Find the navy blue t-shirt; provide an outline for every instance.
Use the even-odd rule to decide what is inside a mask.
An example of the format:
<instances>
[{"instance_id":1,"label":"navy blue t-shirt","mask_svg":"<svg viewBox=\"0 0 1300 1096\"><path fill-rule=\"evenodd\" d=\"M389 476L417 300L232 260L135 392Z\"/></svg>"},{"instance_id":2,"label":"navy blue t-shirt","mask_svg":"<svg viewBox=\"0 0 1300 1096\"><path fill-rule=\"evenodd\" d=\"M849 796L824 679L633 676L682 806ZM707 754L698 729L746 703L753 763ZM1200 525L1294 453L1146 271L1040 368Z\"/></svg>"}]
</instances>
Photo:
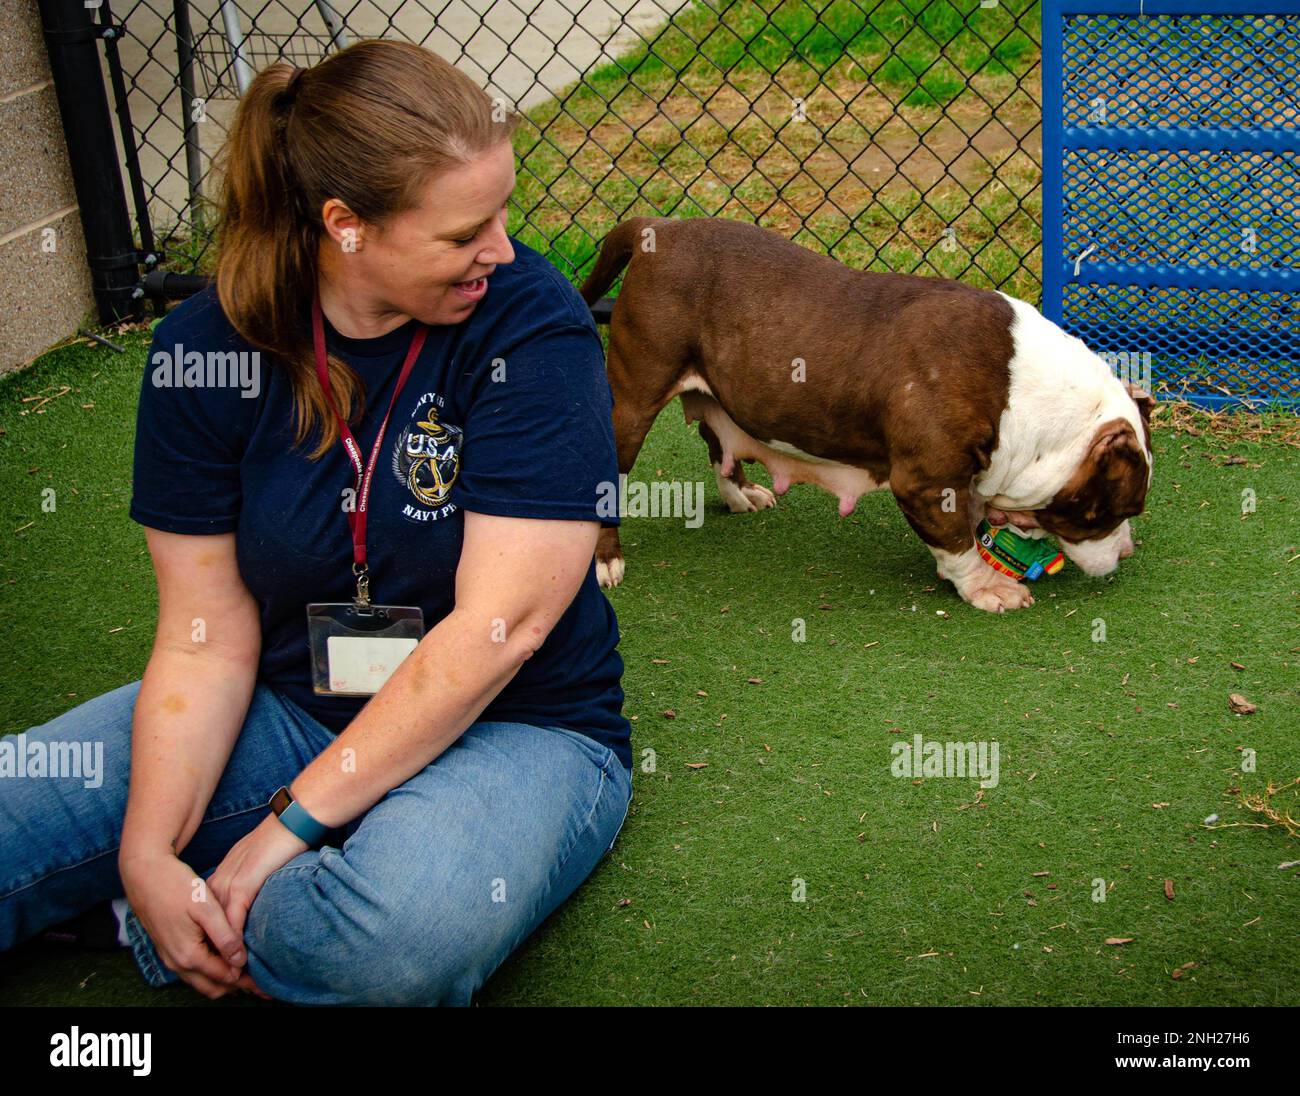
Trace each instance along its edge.
<instances>
[{"instance_id":1,"label":"navy blue t-shirt","mask_svg":"<svg viewBox=\"0 0 1300 1096\"><path fill-rule=\"evenodd\" d=\"M455 575L462 546L464 510L497 516L618 522L608 505L618 474L603 353L590 311L572 286L538 253L514 240L515 262L497 266L487 293L466 321L433 327L389 421L370 494L367 539L372 598L377 604L420 605L428 630L453 609ZM315 439L295 449L293 395L285 372L261 355L253 368L252 348L226 319L213 288L180 304L156 326L138 411L131 518L145 526L181 534L236 533L238 569L261 609L262 647L258 679L281 692L337 734L345 728L367 699L319 696L312 689L306 611L308 602L349 602L354 594L351 537L343 508L344 492L355 485L354 469L340 444L315 462L307 458ZM544 642L478 718L569 728L607 745L631 768L630 727L624 716L616 615L597 583L594 560L576 596ZM327 346L355 369L365 388L365 414L352 430L367 458L395 385L416 321L372 340L344 337L326 321ZM233 354L248 354L242 379Z\"/></svg>"}]
</instances>

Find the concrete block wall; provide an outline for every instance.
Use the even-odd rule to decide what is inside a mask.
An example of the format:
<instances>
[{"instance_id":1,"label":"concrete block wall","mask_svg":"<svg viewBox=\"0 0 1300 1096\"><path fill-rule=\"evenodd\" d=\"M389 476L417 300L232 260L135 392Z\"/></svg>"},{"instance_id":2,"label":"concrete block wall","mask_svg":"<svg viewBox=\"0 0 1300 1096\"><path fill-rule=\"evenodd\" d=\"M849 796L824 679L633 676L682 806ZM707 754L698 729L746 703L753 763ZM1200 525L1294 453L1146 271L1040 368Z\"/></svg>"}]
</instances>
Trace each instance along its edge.
<instances>
[{"instance_id":1,"label":"concrete block wall","mask_svg":"<svg viewBox=\"0 0 1300 1096\"><path fill-rule=\"evenodd\" d=\"M64 142L62 127L36 5L28 2L0 3L0 374L22 366L96 316L79 215Z\"/></svg>"}]
</instances>

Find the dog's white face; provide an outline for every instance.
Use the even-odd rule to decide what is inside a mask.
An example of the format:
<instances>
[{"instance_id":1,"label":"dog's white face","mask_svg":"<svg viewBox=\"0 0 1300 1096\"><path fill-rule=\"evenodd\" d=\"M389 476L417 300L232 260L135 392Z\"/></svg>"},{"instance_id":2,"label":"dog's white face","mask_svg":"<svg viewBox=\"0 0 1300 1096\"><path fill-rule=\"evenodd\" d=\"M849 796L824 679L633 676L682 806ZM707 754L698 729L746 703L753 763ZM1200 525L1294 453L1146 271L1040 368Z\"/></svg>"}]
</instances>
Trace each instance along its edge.
<instances>
[{"instance_id":1,"label":"dog's white face","mask_svg":"<svg viewBox=\"0 0 1300 1096\"><path fill-rule=\"evenodd\" d=\"M1133 555L1135 548L1129 521L1126 517L1112 532L1092 539L1073 541L1058 537L1063 553L1086 574L1097 577L1109 574L1116 570L1121 560ZM1042 537L1050 534L1038 522L1034 511L1008 511L989 506L987 514L989 520L996 525L1012 524L1032 537Z\"/></svg>"},{"instance_id":2,"label":"dog's white face","mask_svg":"<svg viewBox=\"0 0 1300 1096\"><path fill-rule=\"evenodd\" d=\"M977 483L987 494L989 520L996 524L1011 523L1035 536L1055 536L1066 556L1089 576L1109 575L1135 549L1129 519L1142 512L1151 482L1153 462L1149 424L1153 401L1148 394L1118 379L1104 360L1050 322L1025 302L1007 298L1016 313L1012 330L1016 353L1009 364L1011 387L1000 427L1001 438L990 467Z\"/></svg>"},{"instance_id":3,"label":"dog's white face","mask_svg":"<svg viewBox=\"0 0 1300 1096\"><path fill-rule=\"evenodd\" d=\"M1115 571L1121 560L1134 554L1134 545L1129 518L1142 512L1151 476L1151 455L1146 439L1139 440L1131 424L1118 420L1101 425L1081 464L1045 507L1032 510L1011 510L990 506L988 519L995 524L1009 523L1039 536L1049 534L1057 538L1066 557L1090 576L1103 576ZM1144 428L1148 409L1139 402Z\"/></svg>"},{"instance_id":4,"label":"dog's white face","mask_svg":"<svg viewBox=\"0 0 1300 1096\"><path fill-rule=\"evenodd\" d=\"M1087 574L1093 576L1103 576L1116 570L1121 560L1133 554L1134 544L1127 518L1109 535L1089 541L1075 542L1060 540L1063 553Z\"/></svg>"}]
</instances>

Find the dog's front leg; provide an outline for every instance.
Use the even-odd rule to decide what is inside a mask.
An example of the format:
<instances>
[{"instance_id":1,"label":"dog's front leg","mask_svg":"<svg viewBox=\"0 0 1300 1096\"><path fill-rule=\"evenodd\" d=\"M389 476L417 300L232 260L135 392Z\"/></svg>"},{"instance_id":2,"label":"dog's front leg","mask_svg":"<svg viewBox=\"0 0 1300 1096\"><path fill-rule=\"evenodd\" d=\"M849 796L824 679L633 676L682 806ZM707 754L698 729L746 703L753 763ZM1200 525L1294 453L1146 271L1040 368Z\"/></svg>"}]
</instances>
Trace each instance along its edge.
<instances>
[{"instance_id":1,"label":"dog's front leg","mask_svg":"<svg viewBox=\"0 0 1300 1096\"><path fill-rule=\"evenodd\" d=\"M930 546L936 560L939 576L952 582L963 599L978 608L992 612L1000 612L1032 605L1034 600L1026 585L988 565L979 554L972 542L969 547L958 553L951 553L943 549Z\"/></svg>"},{"instance_id":2,"label":"dog's front leg","mask_svg":"<svg viewBox=\"0 0 1300 1096\"><path fill-rule=\"evenodd\" d=\"M980 556L976 548L971 520L973 512L969 478L962 480L960 484L939 482L929 475L896 468L890 476L891 486L904 515L935 557L939 576L953 583L963 600L985 611L999 612L1033 605L1033 598L1026 586L989 566Z\"/></svg>"}]
</instances>

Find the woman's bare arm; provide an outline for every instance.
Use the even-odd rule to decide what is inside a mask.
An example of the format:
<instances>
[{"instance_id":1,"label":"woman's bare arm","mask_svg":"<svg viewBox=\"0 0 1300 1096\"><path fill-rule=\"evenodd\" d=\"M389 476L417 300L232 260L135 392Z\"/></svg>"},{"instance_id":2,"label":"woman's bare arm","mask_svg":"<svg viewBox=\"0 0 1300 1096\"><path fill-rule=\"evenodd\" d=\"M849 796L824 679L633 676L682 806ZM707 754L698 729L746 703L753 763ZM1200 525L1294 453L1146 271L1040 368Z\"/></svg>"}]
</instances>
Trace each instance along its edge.
<instances>
[{"instance_id":1,"label":"woman's bare arm","mask_svg":"<svg viewBox=\"0 0 1300 1096\"><path fill-rule=\"evenodd\" d=\"M170 534L149 529L146 533L159 589L159 620L153 648L134 711L129 795L118 862L126 897L154 943L160 961L210 999L226 995L239 980L246 958L241 933L231 926L219 901L206 901L207 894L181 856L199 826L246 718L254 686L261 645L259 613L235 565L235 535L199 536Z\"/></svg>"},{"instance_id":2,"label":"woman's bare arm","mask_svg":"<svg viewBox=\"0 0 1300 1096\"><path fill-rule=\"evenodd\" d=\"M159 617L154 647L145 671L134 714L130 789L119 860L161 852L178 857L195 833L232 752L250 705L261 647L260 622L256 603L242 580L236 564L234 534L206 536L172 534L148 529L146 534L159 590Z\"/></svg>"}]
</instances>

